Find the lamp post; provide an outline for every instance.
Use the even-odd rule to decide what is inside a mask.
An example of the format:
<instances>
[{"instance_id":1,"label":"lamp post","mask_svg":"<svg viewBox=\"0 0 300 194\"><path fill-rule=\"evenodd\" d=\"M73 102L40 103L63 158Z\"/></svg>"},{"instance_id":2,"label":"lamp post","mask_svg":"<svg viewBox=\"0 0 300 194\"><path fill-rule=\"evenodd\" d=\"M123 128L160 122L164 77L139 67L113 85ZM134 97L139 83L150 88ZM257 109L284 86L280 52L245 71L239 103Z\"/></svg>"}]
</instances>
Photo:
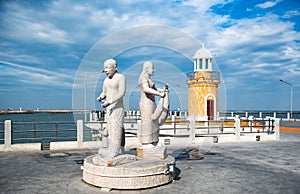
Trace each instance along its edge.
<instances>
[{"instance_id":1,"label":"lamp post","mask_svg":"<svg viewBox=\"0 0 300 194\"><path fill-rule=\"evenodd\" d=\"M291 119L292 117L292 111L293 103L292 105L293 101L293 84L292 84L281 79L279 79L279 81L284 83L290 86L291 87L290 102L290 109Z\"/></svg>"}]
</instances>

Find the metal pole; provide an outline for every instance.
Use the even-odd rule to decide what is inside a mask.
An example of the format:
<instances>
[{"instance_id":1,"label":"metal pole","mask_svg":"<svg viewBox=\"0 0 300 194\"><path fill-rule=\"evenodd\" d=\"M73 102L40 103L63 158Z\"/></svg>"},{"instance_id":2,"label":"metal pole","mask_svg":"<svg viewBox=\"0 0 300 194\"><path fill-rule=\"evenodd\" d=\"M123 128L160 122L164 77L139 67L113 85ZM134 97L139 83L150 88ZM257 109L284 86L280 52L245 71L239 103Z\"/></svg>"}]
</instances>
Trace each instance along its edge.
<instances>
[{"instance_id":1,"label":"metal pole","mask_svg":"<svg viewBox=\"0 0 300 194\"><path fill-rule=\"evenodd\" d=\"M85 83L84 90L84 122L88 121L87 120L86 110L87 108L87 101L86 103L87 98L87 94L85 93L87 93L86 88L87 90L86 77L87 79L87 74L85 74L84 85Z\"/></svg>"},{"instance_id":2,"label":"metal pole","mask_svg":"<svg viewBox=\"0 0 300 194\"><path fill-rule=\"evenodd\" d=\"M56 140L58 137L58 122L55 123L56 133Z\"/></svg>"},{"instance_id":3,"label":"metal pole","mask_svg":"<svg viewBox=\"0 0 300 194\"><path fill-rule=\"evenodd\" d=\"M290 106L291 113L291 118L294 118L292 117L293 111L293 85L291 85L291 97L290 95L291 99L291 105L290 103L291 108Z\"/></svg>"},{"instance_id":4,"label":"metal pole","mask_svg":"<svg viewBox=\"0 0 300 194\"><path fill-rule=\"evenodd\" d=\"M34 122L34 138L37 138L36 131L36 122Z\"/></svg>"},{"instance_id":5,"label":"metal pole","mask_svg":"<svg viewBox=\"0 0 300 194\"><path fill-rule=\"evenodd\" d=\"M290 115L291 113L290 118L292 118L293 110L292 106L293 108L293 84L292 84L281 79L279 79L279 81L284 83L290 86L291 88L290 103Z\"/></svg>"}]
</instances>

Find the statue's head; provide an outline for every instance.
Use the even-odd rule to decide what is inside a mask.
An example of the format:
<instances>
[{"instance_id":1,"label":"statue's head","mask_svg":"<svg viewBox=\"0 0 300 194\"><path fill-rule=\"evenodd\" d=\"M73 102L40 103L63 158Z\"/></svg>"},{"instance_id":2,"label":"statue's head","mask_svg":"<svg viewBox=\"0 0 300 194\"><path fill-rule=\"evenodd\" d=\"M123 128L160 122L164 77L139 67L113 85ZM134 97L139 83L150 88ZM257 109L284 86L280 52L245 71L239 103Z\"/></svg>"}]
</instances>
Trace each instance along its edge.
<instances>
[{"instance_id":1,"label":"statue's head","mask_svg":"<svg viewBox=\"0 0 300 194\"><path fill-rule=\"evenodd\" d=\"M115 60L113 59L107 59L104 63L104 71L109 78L113 77L113 76L117 71L117 64Z\"/></svg>"},{"instance_id":2,"label":"statue's head","mask_svg":"<svg viewBox=\"0 0 300 194\"><path fill-rule=\"evenodd\" d=\"M154 70L154 64L153 66L152 62L148 61L144 63L143 66L143 71L147 73L148 75L153 76L155 71Z\"/></svg>"}]
</instances>

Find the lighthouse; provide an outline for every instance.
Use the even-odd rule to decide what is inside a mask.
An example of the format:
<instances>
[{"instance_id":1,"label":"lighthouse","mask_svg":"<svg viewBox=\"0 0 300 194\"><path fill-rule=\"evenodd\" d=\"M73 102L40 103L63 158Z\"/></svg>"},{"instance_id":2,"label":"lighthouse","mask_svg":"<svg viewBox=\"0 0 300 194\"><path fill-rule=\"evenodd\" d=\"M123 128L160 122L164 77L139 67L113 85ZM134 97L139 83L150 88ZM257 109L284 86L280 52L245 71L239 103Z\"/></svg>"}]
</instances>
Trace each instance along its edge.
<instances>
[{"instance_id":1,"label":"lighthouse","mask_svg":"<svg viewBox=\"0 0 300 194\"><path fill-rule=\"evenodd\" d=\"M216 119L217 114L218 110L218 86L220 83L220 73L212 70L214 65L212 64L213 58L209 50L202 44L201 48L195 52L195 54L193 58L194 70L192 73L187 73L187 79L186 83L188 86L188 112L189 116L193 116L199 120L212 120Z\"/></svg>"}]
</instances>

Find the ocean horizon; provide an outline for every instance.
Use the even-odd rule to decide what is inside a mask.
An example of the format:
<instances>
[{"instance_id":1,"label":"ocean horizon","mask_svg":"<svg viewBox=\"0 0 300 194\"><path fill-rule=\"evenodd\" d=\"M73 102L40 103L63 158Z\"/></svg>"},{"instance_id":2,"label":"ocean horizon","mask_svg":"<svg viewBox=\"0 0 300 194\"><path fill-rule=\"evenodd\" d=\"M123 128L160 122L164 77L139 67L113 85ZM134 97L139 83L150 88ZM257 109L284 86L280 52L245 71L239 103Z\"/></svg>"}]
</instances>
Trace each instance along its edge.
<instances>
[{"instance_id":1,"label":"ocean horizon","mask_svg":"<svg viewBox=\"0 0 300 194\"><path fill-rule=\"evenodd\" d=\"M89 121L89 112L104 111L102 110L37 110L29 110L15 111L8 110L4 111L0 111L0 122L2 123L6 120L10 120L13 122L57 122L68 121L66 122L74 121L80 119L84 121ZM219 111L219 117L230 117L233 112L236 115L240 115L240 117L253 116L254 118L258 118L261 116L262 118L267 117L273 117L276 112L276 118L287 118L288 114L290 114L290 111L278 110L229 110L225 111ZM291 118L296 119L300 119L300 111L294 111ZM170 110L173 115L178 110ZM131 111L137 111L136 109Z\"/></svg>"}]
</instances>

